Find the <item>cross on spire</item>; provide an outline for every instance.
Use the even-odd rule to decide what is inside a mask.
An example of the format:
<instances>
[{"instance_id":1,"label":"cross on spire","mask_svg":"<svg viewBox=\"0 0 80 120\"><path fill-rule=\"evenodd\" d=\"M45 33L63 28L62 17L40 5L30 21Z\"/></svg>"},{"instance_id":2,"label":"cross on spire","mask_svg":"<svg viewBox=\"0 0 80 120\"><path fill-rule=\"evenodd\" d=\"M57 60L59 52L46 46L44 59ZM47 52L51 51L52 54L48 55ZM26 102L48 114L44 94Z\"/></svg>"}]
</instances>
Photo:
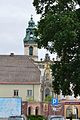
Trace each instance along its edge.
<instances>
[{"instance_id":1,"label":"cross on spire","mask_svg":"<svg viewBox=\"0 0 80 120\"><path fill-rule=\"evenodd\" d=\"M31 13L31 21L33 19L33 15Z\"/></svg>"}]
</instances>

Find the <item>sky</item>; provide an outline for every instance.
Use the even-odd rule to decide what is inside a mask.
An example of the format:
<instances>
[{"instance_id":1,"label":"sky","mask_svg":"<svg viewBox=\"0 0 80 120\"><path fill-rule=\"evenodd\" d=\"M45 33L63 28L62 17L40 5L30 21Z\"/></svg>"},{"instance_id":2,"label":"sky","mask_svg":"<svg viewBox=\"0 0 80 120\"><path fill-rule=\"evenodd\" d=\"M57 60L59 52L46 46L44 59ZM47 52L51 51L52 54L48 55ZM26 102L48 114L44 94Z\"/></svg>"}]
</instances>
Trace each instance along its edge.
<instances>
[{"instance_id":1,"label":"sky","mask_svg":"<svg viewBox=\"0 0 80 120\"><path fill-rule=\"evenodd\" d=\"M33 19L35 22L36 25L40 18L40 15L37 15L35 9L35 8L32 3L34 1L32 0L0 0L0 54L4 54L9 55L11 53L13 53L17 55L24 55L24 49L23 40L26 34L26 29L28 26L28 22L30 19L31 15L33 15ZM45 55L45 53L49 53L49 56L50 54L51 58L55 58L55 55L51 54L46 50L43 49L38 51L39 59L42 58L44 59Z\"/></svg>"}]
</instances>

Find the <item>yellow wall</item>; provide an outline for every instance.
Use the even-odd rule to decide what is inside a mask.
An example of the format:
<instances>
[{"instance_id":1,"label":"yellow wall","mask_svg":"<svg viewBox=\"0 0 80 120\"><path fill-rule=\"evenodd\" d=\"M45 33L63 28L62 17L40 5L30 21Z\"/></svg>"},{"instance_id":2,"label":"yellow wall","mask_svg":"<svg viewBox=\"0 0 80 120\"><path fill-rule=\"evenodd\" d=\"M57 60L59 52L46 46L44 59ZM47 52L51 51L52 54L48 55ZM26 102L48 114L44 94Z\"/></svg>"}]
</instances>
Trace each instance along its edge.
<instances>
[{"instance_id":1,"label":"yellow wall","mask_svg":"<svg viewBox=\"0 0 80 120\"><path fill-rule=\"evenodd\" d=\"M25 101L27 100L27 90L33 90L34 88L34 99L35 101L39 101L40 99L40 85L33 85L35 86L31 85L0 85L0 97L14 97L14 90L19 90L19 97L22 97L22 100Z\"/></svg>"}]
</instances>

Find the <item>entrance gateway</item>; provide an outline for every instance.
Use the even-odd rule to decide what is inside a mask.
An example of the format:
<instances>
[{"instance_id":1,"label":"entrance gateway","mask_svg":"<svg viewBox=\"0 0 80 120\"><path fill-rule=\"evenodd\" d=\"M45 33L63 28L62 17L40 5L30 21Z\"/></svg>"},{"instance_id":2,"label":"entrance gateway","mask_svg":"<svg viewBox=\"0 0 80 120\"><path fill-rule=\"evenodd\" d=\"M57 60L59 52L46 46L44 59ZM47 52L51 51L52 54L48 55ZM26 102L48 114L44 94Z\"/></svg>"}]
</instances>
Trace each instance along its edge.
<instances>
[{"instance_id":1,"label":"entrance gateway","mask_svg":"<svg viewBox=\"0 0 80 120\"><path fill-rule=\"evenodd\" d=\"M67 101L65 102L64 103L64 112L65 110L64 114L67 119L71 117L70 116L74 119L80 118L80 101Z\"/></svg>"}]
</instances>

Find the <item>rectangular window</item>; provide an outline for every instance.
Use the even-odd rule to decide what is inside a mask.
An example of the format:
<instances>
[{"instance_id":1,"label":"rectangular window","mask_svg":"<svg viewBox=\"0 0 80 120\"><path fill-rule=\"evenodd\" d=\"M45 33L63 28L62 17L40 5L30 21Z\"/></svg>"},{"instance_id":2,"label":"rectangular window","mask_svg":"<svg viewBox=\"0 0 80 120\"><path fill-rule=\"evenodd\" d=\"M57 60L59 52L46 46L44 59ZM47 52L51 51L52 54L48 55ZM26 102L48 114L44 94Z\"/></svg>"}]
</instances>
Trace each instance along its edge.
<instances>
[{"instance_id":1,"label":"rectangular window","mask_svg":"<svg viewBox=\"0 0 80 120\"><path fill-rule=\"evenodd\" d=\"M18 96L19 90L14 90L14 96Z\"/></svg>"},{"instance_id":2,"label":"rectangular window","mask_svg":"<svg viewBox=\"0 0 80 120\"><path fill-rule=\"evenodd\" d=\"M27 90L27 96L30 97L32 96L32 90Z\"/></svg>"}]
</instances>

